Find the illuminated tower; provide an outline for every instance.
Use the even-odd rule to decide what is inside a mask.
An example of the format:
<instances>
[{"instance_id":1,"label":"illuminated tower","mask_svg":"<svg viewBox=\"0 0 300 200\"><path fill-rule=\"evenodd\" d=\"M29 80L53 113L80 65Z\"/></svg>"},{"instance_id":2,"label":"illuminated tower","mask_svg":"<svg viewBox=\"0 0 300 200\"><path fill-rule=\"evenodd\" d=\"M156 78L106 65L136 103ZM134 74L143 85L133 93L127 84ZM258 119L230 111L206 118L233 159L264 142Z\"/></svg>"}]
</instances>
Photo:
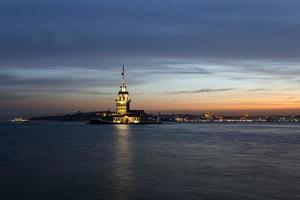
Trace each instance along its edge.
<instances>
[{"instance_id":1,"label":"illuminated tower","mask_svg":"<svg viewBox=\"0 0 300 200\"><path fill-rule=\"evenodd\" d=\"M124 79L125 73L124 66L123 64L122 78L122 82L120 86L120 91L118 92L118 96L116 100L116 111L118 115L120 115L127 114L130 110L130 103L129 94L127 89L127 85L126 87Z\"/></svg>"}]
</instances>

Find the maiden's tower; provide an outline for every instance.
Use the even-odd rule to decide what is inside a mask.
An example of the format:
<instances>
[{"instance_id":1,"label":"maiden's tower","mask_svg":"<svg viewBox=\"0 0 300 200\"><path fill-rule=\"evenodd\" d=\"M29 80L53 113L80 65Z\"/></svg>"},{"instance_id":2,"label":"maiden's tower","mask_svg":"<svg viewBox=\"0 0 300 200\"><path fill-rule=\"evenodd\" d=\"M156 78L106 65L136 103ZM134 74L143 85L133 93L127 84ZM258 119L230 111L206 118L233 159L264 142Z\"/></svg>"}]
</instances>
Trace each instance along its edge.
<instances>
[{"instance_id":1,"label":"maiden's tower","mask_svg":"<svg viewBox=\"0 0 300 200\"><path fill-rule=\"evenodd\" d=\"M131 98L130 100L128 89L125 83L125 71L124 66L123 64L123 69L121 74L122 76L122 81L120 85L120 89L118 93L118 95L115 101L116 103L116 112L114 117L113 118L113 123L126 124L137 124L145 122L145 118L146 114L145 114L144 110L130 110L130 108Z\"/></svg>"},{"instance_id":2,"label":"maiden's tower","mask_svg":"<svg viewBox=\"0 0 300 200\"><path fill-rule=\"evenodd\" d=\"M115 98L116 107L116 111L114 112L109 112L111 111L105 112L98 112L98 118L90 121L90 124L146 124L160 124L159 115L156 119L152 117L150 117L143 111L145 110L131 110L130 108L131 98L130 100L128 89L126 84L125 83L125 70L123 65L122 74L121 72L122 78L120 85L120 88L116 100Z\"/></svg>"}]
</instances>

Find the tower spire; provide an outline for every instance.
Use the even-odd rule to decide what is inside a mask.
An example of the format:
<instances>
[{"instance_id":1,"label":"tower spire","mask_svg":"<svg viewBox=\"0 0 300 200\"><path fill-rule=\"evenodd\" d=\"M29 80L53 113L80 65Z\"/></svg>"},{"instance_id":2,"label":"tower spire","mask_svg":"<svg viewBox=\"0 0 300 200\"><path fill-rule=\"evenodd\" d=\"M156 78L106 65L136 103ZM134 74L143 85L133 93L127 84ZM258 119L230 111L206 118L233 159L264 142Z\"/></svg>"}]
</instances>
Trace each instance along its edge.
<instances>
[{"instance_id":1,"label":"tower spire","mask_svg":"<svg viewBox=\"0 0 300 200\"><path fill-rule=\"evenodd\" d=\"M123 85L125 83L125 79L124 81L125 77L124 79L125 73L124 65L123 63L122 75L121 73L122 77Z\"/></svg>"}]
</instances>

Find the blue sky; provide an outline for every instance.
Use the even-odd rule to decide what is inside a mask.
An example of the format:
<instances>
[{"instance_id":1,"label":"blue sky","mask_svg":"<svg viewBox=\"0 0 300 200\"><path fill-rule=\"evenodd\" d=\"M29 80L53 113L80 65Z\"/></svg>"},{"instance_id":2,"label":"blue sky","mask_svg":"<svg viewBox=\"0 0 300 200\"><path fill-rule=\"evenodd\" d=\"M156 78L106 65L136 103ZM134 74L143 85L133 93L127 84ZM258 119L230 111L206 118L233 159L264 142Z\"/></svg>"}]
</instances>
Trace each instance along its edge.
<instances>
[{"instance_id":1,"label":"blue sky","mask_svg":"<svg viewBox=\"0 0 300 200\"><path fill-rule=\"evenodd\" d=\"M156 0L148 1L140 0L130 1L68 0L64 1L52 0L29 0L25 1L3 0L0 3L0 117L16 115L33 115L81 110L91 110L114 109L114 100L120 80L120 72L122 64L126 66L128 86L133 97L132 107L152 111L164 110L169 111L183 110L190 111L220 111L241 110L241 111L290 109L295 112L300 106L300 68L299 63L300 45L300 2L295 0L280 1L276 0L184 0Z\"/></svg>"}]
</instances>

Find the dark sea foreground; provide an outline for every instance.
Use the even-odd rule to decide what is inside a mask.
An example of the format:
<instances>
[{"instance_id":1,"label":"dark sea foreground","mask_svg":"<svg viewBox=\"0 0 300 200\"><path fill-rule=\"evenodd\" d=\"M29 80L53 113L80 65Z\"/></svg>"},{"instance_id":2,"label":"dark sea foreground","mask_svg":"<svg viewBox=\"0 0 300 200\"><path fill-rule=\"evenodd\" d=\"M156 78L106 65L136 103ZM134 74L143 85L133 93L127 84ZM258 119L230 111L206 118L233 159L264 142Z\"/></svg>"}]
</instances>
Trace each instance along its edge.
<instances>
[{"instance_id":1,"label":"dark sea foreground","mask_svg":"<svg viewBox=\"0 0 300 200\"><path fill-rule=\"evenodd\" d=\"M252 199L263 200L286 199L300 200L300 125L260 124L173 124L129 126L125 125L105 125L91 126L80 123L40 122L32 122L24 125L4 123L0 124L0 200L7 200L61 200L69 200L142 199L167 200L212 199L238 199L243 200Z\"/></svg>"}]
</instances>

